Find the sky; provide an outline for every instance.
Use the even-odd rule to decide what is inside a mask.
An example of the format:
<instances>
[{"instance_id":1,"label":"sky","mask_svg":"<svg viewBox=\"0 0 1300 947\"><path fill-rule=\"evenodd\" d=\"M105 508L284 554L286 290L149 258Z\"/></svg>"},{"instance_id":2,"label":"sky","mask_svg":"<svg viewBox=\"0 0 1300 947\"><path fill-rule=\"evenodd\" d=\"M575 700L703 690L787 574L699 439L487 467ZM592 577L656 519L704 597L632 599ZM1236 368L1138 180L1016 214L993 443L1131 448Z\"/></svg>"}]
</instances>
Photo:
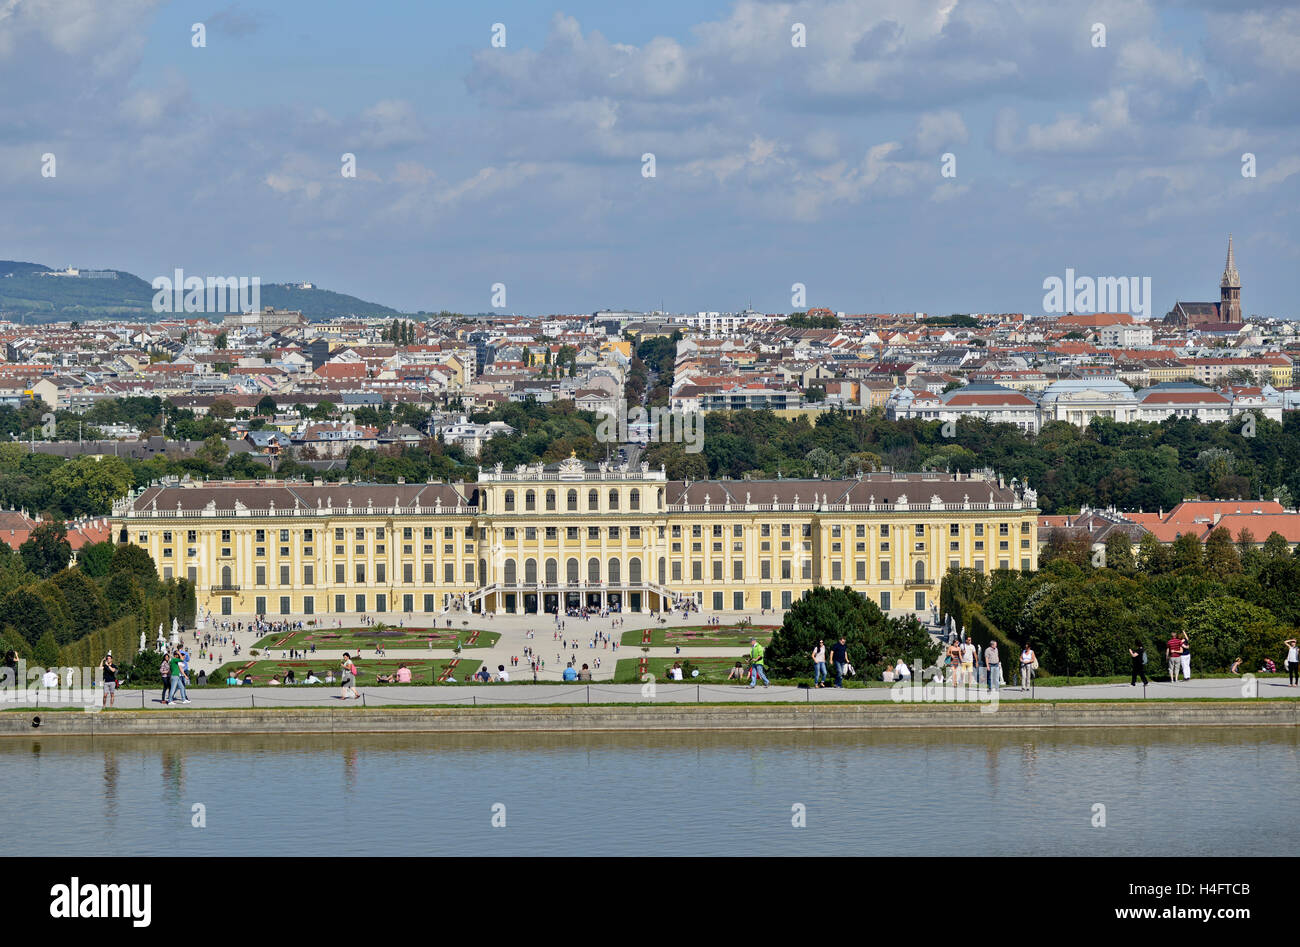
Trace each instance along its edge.
<instances>
[{"instance_id":1,"label":"sky","mask_svg":"<svg viewBox=\"0 0 1300 947\"><path fill-rule=\"evenodd\" d=\"M1246 315L1297 317L1300 264L1300 8L1287 0L960 0L551 2L159 2L155 0L0 0L0 259L128 270L138 275L258 276L264 282L305 281L408 311L579 313L603 308L787 312L811 306L847 312L1042 312L1050 276L1150 277L1156 318L1180 301L1215 301L1231 231ZM355 155L355 176L344 175L344 154Z\"/></svg>"}]
</instances>

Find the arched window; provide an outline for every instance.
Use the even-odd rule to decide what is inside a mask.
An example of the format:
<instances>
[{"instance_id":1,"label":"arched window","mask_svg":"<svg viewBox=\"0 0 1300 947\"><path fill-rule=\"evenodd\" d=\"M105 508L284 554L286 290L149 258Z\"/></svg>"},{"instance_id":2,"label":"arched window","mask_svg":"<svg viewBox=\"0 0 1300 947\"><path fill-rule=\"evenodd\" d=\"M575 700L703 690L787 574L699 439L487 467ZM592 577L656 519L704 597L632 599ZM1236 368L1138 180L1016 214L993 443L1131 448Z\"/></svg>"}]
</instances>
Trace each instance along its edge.
<instances>
[{"instance_id":1,"label":"arched window","mask_svg":"<svg viewBox=\"0 0 1300 947\"><path fill-rule=\"evenodd\" d=\"M525 494L525 511L535 511L536 507L536 496L535 491L530 489Z\"/></svg>"},{"instance_id":2,"label":"arched window","mask_svg":"<svg viewBox=\"0 0 1300 947\"><path fill-rule=\"evenodd\" d=\"M546 492L545 505L547 511L556 511L556 493L553 489Z\"/></svg>"},{"instance_id":3,"label":"arched window","mask_svg":"<svg viewBox=\"0 0 1300 947\"><path fill-rule=\"evenodd\" d=\"M482 585L486 584L488 579L487 566L487 559L480 559L479 564L478 585ZM467 576L467 581L473 581L473 579Z\"/></svg>"},{"instance_id":4,"label":"arched window","mask_svg":"<svg viewBox=\"0 0 1300 947\"><path fill-rule=\"evenodd\" d=\"M621 567L620 560L616 558L611 558L608 564L608 580L611 585L616 585L620 583L621 577Z\"/></svg>"},{"instance_id":5,"label":"arched window","mask_svg":"<svg viewBox=\"0 0 1300 947\"><path fill-rule=\"evenodd\" d=\"M666 585L666 560L661 557L658 561L658 581L660 585Z\"/></svg>"},{"instance_id":6,"label":"arched window","mask_svg":"<svg viewBox=\"0 0 1300 947\"><path fill-rule=\"evenodd\" d=\"M600 560L592 556L588 563L588 582L594 584L600 581Z\"/></svg>"},{"instance_id":7,"label":"arched window","mask_svg":"<svg viewBox=\"0 0 1300 947\"><path fill-rule=\"evenodd\" d=\"M525 564L524 568L525 574L525 583L530 584L537 584L537 564L535 559L530 558L525 560Z\"/></svg>"},{"instance_id":8,"label":"arched window","mask_svg":"<svg viewBox=\"0 0 1300 947\"><path fill-rule=\"evenodd\" d=\"M545 582L549 585L554 585L558 584L558 563L556 559L552 558L546 560L545 565Z\"/></svg>"},{"instance_id":9,"label":"arched window","mask_svg":"<svg viewBox=\"0 0 1300 947\"><path fill-rule=\"evenodd\" d=\"M599 502L598 491L592 488L589 492L587 504L588 511L594 512L599 510Z\"/></svg>"},{"instance_id":10,"label":"arched window","mask_svg":"<svg viewBox=\"0 0 1300 947\"><path fill-rule=\"evenodd\" d=\"M230 566L223 566L221 574L221 584L223 588L230 588L232 585L232 572Z\"/></svg>"},{"instance_id":11,"label":"arched window","mask_svg":"<svg viewBox=\"0 0 1300 947\"><path fill-rule=\"evenodd\" d=\"M503 580L506 585L514 585L517 581L517 570L515 560L513 558L505 560L504 564L503 573L504 573Z\"/></svg>"},{"instance_id":12,"label":"arched window","mask_svg":"<svg viewBox=\"0 0 1300 947\"><path fill-rule=\"evenodd\" d=\"M925 565L924 561L917 561L915 567L916 581L921 582L925 581Z\"/></svg>"},{"instance_id":13,"label":"arched window","mask_svg":"<svg viewBox=\"0 0 1300 947\"><path fill-rule=\"evenodd\" d=\"M640 493L638 489L634 488L630 491L629 500L629 506L630 510L636 511L640 509Z\"/></svg>"},{"instance_id":14,"label":"arched window","mask_svg":"<svg viewBox=\"0 0 1300 947\"><path fill-rule=\"evenodd\" d=\"M610 489L608 496L608 508L611 510L619 510L619 497L617 489Z\"/></svg>"},{"instance_id":15,"label":"arched window","mask_svg":"<svg viewBox=\"0 0 1300 947\"><path fill-rule=\"evenodd\" d=\"M577 583L579 578L579 561L575 558L571 558L567 560L566 566L567 580L572 583Z\"/></svg>"},{"instance_id":16,"label":"arched window","mask_svg":"<svg viewBox=\"0 0 1300 947\"><path fill-rule=\"evenodd\" d=\"M637 585L641 584L641 560L638 558L632 558L629 562L629 584L633 585Z\"/></svg>"},{"instance_id":17,"label":"arched window","mask_svg":"<svg viewBox=\"0 0 1300 947\"><path fill-rule=\"evenodd\" d=\"M504 498L504 510L508 512L513 512L515 509L515 492L512 490L506 490Z\"/></svg>"},{"instance_id":18,"label":"arched window","mask_svg":"<svg viewBox=\"0 0 1300 947\"><path fill-rule=\"evenodd\" d=\"M567 494L567 511L576 512L578 509L578 492L574 489L570 489Z\"/></svg>"},{"instance_id":19,"label":"arched window","mask_svg":"<svg viewBox=\"0 0 1300 947\"><path fill-rule=\"evenodd\" d=\"M657 499L658 509L662 511L664 508L664 491L661 487L657 492Z\"/></svg>"}]
</instances>

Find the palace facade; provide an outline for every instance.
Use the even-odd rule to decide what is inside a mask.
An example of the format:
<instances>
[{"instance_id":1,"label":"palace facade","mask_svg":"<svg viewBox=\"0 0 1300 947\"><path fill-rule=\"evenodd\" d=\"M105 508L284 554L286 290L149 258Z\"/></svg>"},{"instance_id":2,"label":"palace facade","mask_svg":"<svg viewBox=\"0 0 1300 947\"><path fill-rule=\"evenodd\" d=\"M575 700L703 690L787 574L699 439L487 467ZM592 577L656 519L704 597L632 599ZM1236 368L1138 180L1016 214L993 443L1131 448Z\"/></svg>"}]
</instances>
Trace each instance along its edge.
<instances>
[{"instance_id":1,"label":"palace facade","mask_svg":"<svg viewBox=\"0 0 1300 947\"><path fill-rule=\"evenodd\" d=\"M659 611L680 598L692 598L703 611L719 613L784 608L815 585L850 586L893 614L927 613L937 604L939 581L947 568L1036 569L1038 550L1036 492L984 474L874 473L847 480L669 481L662 470L590 464L571 458L561 463L481 470L477 484L166 481L139 490L113 506L115 538L138 544L152 555L163 578L186 577L195 583L199 605L217 615L315 615L341 618L384 613L439 613L452 608L510 614L564 611L581 606L638 612Z\"/></svg>"}]
</instances>

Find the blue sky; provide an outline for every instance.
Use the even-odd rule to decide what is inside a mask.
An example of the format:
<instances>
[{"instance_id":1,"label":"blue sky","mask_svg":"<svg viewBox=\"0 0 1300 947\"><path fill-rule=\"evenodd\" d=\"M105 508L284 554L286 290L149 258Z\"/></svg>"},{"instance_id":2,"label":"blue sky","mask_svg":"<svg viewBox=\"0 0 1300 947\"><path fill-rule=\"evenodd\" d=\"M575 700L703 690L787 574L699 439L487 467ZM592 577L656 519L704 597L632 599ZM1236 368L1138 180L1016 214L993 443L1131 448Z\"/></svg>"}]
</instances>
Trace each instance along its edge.
<instances>
[{"instance_id":1,"label":"blue sky","mask_svg":"<svg viewBox=\"0 0 1300 947\"><path fill-rule=\"evenodd\" d=\"M405 309L488 311L493 283L505 283L508 311L545 313L627 308L792 310L791 284L807 285L807 304L852 312L1040 311L1047 276L1151 276L1156 316L1179 300L1216 300L1228 231L1234 232L1247 314L1298 316L1300 169L1300 12L1288 2L953 0L517 3L163 3L147 0L0 0L0 259L117 267L150 279L181 267L191 274L301 279ZM356 154L356 178L340 174L342 153ZM194 22L206 24L206 48L190 45ZM506 47L490 46L493 23L506 25ZM41 177L43 154L56 155L57 176ZM942 154L956 156L956 177L941 176ZM807 46L791 46L794 23L805 24ZM655 154L656 177L642 176L642 154ZM1106 26L1106 47L1093 47L1093 23ZM1245 152L1255 155L1256 177L1240 174Z\"/></svg>"}]
</instances>

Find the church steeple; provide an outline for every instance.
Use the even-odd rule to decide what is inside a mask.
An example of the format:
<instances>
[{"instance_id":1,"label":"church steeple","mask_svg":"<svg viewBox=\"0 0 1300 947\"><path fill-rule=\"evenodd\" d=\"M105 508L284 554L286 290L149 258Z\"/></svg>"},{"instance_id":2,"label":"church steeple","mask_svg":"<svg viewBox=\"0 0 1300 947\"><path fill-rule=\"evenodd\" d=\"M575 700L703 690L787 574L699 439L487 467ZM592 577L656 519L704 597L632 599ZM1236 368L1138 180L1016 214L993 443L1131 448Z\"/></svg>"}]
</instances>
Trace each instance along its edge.
<instances>
[{"instance_id":1,"label":"church steeple","mask_svg":"<svg viewBox=\"0 0 1300 947\"><path fill-rule=\"evenodd\" d=\"M1240 288L1240 278L1235 263L1234 257L1232 235L1230 234L1225 268L1221 283L1221 287L1226 288Z\"/></svg>"},{"instance_id":2,"label":"church steeple","mask_svg":"<svg viewBox=\"0 0 1300 947\"><path fill-rule=\"evenodd\" d=\"M1240 304L1240 277L1236 266L1234 257L1232 235L1230 234L1225 268L1221 281L1220 321L1226 323L1240 324L1242 320Z\"/></svg>"}]
</instances>

